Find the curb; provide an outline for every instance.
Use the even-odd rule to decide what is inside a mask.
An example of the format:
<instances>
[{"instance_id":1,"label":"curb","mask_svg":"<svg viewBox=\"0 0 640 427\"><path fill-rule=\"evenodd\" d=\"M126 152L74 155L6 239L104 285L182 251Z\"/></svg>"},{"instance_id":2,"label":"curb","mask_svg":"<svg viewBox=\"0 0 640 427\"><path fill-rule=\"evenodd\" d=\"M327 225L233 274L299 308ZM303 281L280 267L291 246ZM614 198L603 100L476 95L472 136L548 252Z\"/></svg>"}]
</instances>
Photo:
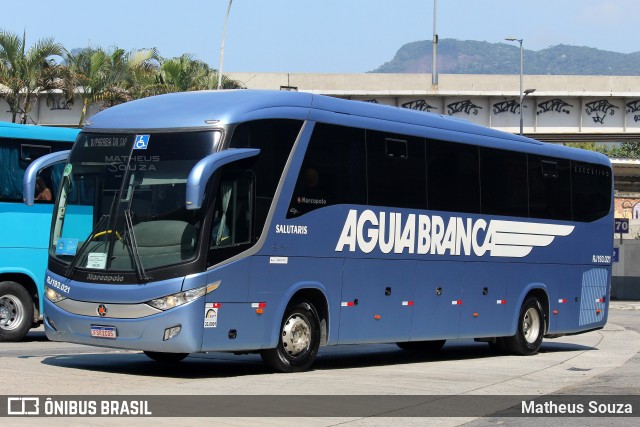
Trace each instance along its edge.
<instances>
[{"instance_id":1,"label":"curb","mask_svg":"<svg viewBox=\"0 0 640 427\"><path fill-rule=\"evenodd\" d=\"M609 305L610 309L617 310L640 310L640 301L610 301Z\"/></svg>"}]
</instances>

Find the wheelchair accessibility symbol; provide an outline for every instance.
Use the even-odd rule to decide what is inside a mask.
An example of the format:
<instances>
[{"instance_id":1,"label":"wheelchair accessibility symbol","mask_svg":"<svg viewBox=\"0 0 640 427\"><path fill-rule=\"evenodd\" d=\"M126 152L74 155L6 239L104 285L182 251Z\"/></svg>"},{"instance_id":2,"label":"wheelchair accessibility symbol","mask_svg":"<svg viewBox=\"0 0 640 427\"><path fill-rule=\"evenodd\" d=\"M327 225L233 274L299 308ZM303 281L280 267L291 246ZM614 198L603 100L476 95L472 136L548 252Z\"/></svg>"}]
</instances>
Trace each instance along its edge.
<instances>
[{"instance_id":1,"label":"wheelchair accessibility symbol","mask_svg":"<svg viewBox=\"0 0 640 427\"><path fill-rule=\"evenodd\" d=\"M150 135L136 135L136 138L134 144L134 149L147 149L148 144Z\"/></svg>"}]
</instances>

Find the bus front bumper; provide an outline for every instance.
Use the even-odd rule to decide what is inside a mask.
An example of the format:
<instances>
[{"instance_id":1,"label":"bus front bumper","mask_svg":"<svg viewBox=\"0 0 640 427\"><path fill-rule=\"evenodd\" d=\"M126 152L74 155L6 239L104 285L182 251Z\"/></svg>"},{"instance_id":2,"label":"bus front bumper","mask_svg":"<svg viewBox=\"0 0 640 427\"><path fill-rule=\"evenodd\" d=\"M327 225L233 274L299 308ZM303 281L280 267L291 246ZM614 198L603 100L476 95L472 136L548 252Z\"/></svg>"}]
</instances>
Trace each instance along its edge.
<instances>
[{"instance_id":1,"label":"bus front bumper","mask_svg":"<svg viewBox=\"0 0 640 427\"><path fill-rule=\"evenodd\" d=\"M44 307L44 322L46 335L50 340L113 348L159 352L180 353L192 353L200 351L202 344L202 328L204 320L204 297L188 304L141 318L115 318L74 314L64 310L45 298ZM172 332L176 334L168 338Z\"/></svg>"}]
</instances>

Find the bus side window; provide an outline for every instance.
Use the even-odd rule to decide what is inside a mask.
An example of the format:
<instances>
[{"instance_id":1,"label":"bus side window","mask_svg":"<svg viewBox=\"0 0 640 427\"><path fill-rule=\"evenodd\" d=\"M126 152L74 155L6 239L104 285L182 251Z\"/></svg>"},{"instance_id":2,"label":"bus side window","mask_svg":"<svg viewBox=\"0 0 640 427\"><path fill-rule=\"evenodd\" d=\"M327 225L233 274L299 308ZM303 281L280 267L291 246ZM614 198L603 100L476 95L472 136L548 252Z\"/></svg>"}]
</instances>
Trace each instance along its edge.
<instances>
[{"instance_id":1,"label":"bus side window","mask_svg":"<svg viewBox=\"0 0 640 427\"><path fill-rule=\"evenodd\" d=\"M215 200L209 248L211 249L228 246L232 246L251 243L252 208L253 182L251 178L248 174L242 174L241 176L233 178L227 178L222 180Z\"/></svg>"},{"instance_id":2,"label":"bus side window","mask_svg":"<svg viewBox=\"0 0 640 427\"><path fill-rule=\"evenodd\" d=\"M22 202L23 197L22 178L27 167L35 160L42 156L57 150L63 148L63 145L55 142L34 140L32 144L26 144L22 142L24 140L9 138L0 138L0 200L14 202ZM39 172L42 179L39 179L41 197L36 199L37 202L50 202L55 194L55 183L51 180L55 178L51 166Z\"/></svg>"},{"instance_id":3,"label":"bus side window","mask_svg":"<svg viewBox=\"0 0 640 427\"><path fill-rule=\"evenodd\" d=\"M527 173L527 154L492 148L480 147L481 189L482 214L528 217Z\"/></svg>"},{"instance_id":4,"label":"bus side window","mask_svg":"<svg viewBox=\"0 0 640 427\"><path fill-rule=\"evenodd\" d=\"M61 181L64 164L62 163L58 163L40 170L36 179L36 184L34 201L37 203L53 203L53 200L59 188Z\"/></svg>"},{"instance_id":5,"label":"bus side window","mask_svg":"<svg viewBox=\"0 0 640 427\"><path fill-rule=\"evenodd\" d=\"M426 170L425 143L424 138L393 134L367 130L366 135L367 152L368 202L371 205L406 208L421 209L427 209Z\"/></svg>"},{"instance_id":6,"label":"bus side window","mask_svg":"<svg viewBox=\"0 0 640 427\"><path fill-rule=\"evenodd\" d=\"M610 168L601 165L572 161L571 166L572 174L571 178L572 188L572 199L573 217L574 221L582 221L589 222L603 217L607 215L611 208L611 196L612 178L613 174Z\"/></svg>"},{"instance_id":7,"label":"bus side window","mask_svg":"<svg viewBox=\"0 0 640 427\"><path fill-rule=\"evenodd\" d=\"M36 201L51 202L53 198L53 194L51 189L45 180L43 172L36 177L36 191L34 200Z\"/></svg>"},{"instance_id":8,"label":"bus side window","mask_svg":"<svg viewBox=\"0 0 640 427\"><path fill-rule=\"evenodd\" d=\"M35 160L47 154L51 154L51 147L46 145L20 144L20 160L21 166L25 168Z\"/></svg>"},{"instance_id":9,"label":"bus side window","mask_svg":"<svg viewBox=\"0 0 640 427\"><path fill-rule=\"evenodd\" d=\"M528 155L528 162L529 192L529 216L535 218L565 220L572 220L571 194L571 182L569 160L561 159L544 158L534 155Z\"/></svg>"},{"instance_id":10,"label":"bus side window","mask_svg":"<svg viewBox=\"0 0 640 427\"><path fill-rule=\"evenodd\" d=\"M296 217L326 206L341 204L365 204L367 199L366 195L365 150L365 131L361 129L317 123L308 146L292 197L290 201L287 218Z\"/></svg>"},{"instance_id":11,"label":"bus side window","mask_svg":"<svg viewBox=\"0 0 640 427\"><path fill-rule=\"evenodd\" d=\"M473 145L434 140L427 140L427 172L428 202L430 210L437 210L470 213L480 213L480 205L479 150L477 146Z\"/></svg>"}]
</instances>

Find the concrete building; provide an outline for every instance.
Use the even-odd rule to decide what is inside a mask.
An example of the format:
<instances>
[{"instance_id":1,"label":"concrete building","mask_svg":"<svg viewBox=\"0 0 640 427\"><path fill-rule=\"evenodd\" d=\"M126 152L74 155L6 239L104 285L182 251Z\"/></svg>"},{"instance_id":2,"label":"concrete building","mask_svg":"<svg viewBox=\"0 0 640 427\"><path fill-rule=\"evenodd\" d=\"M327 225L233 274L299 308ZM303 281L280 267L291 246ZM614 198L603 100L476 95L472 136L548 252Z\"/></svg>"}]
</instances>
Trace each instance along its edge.
<instances>
[{"instance_id":1,"label":"concrete building","mask_svg":"<svg viewBox=\"0 0 640 427\"><path fill-rule=\"evenodd\" d=\"M462 118L481 125L513 133L519 132L519 75L439 75L439 85L432 87L430 74L378 74L228 73L229 77L239 81L251 89L291 89L420 110ZM536 76L524 77L524 88L536 90L525 98L523 112L525 134L546 142L627 141L640 141L640 77L600 76Z\"/></svg>"},{"instance_id":2,"label":"concrete building","mask_svg":"<svg viewBox=\"0 0 640 427\"><path fill-rule=\"evenodd\" d=\"M253 73L226 73L230 78L240 81L249 89L296 90L431 112L465 119L481 125L513 133L519 132L519 75L439 75L439 85L432 87L430 74L373 74ZM524 99L523 110L524 134L546 142L626 141L640 141L640 77L610 76L577 76L527 75L524 79L524 88L536 90ZM81 104L79 99L71 104L66 104L58 93L41 97L28 116L27 123L60 126L78 126ZM0 121L7 121L11 119L6 102L0 99ZM88 112L88 117L100 110L100 105L92 105Z\"/></svg>"}]
</instances>

